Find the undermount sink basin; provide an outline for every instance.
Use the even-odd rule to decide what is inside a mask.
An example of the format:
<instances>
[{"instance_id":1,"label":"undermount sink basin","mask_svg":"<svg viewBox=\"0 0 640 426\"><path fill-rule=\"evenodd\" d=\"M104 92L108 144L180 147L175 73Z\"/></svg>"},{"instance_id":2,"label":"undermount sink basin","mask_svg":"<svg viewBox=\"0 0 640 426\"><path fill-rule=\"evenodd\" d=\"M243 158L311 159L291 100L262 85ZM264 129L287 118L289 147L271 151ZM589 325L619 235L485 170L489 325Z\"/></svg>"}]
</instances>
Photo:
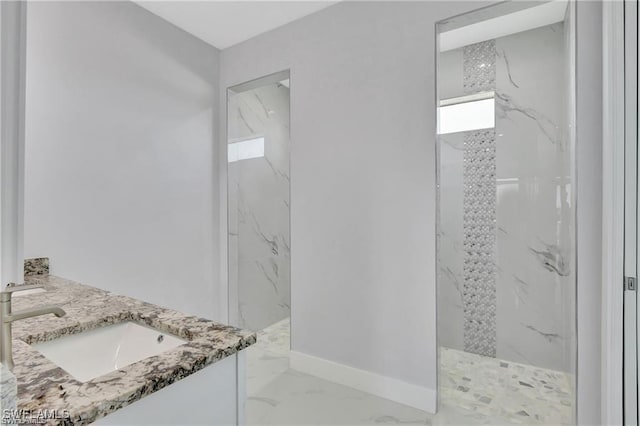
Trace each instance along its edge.
<instances>
[{"instance_id":1,"label":"undermount sink basin","mask_svg":"<svg viewBox=\"0 0 640 426\"><path fill-rule=\"evenodd\" d=\"M34 289L19 291L12 293L12 297L14 298L28 295L41 293L46 292L46 290L42 288L37 288L35 289Z\"/></svg>"},{"instance_id":2,"label":"undermount sink basin","mask_svg":"<svg viewBox=\"0 0 640 426\"><path fill-rule=\"evenodd\" d=\"M63 337L50 341L33 344L32 346L79 381L84 382L103 375L141 360L161 353L186 343L187 341L161 331L132 322L124 322L73 335Z\"/></svg>"}]
</instances>

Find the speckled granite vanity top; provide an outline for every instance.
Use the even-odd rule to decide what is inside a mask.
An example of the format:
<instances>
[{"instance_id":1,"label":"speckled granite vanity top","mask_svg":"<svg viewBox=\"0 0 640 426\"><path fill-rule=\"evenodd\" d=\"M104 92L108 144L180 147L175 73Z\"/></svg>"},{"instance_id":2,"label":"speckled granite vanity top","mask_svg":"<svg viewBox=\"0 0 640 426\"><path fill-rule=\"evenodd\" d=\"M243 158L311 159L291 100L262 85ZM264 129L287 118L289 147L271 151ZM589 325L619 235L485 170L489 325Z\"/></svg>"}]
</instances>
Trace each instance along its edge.
<instances>
[{"instance_id":1,"label":"speckled granite vanity top","mask_svg":"<svg viewBox=\"0 0 640 426\"><path fill-rule=\"evenodd\" d=\"M112 293L53 276L28 277L26 284L42 284L47 291L13 298L12 303L14 312L26 308L52 304L63 308L68 314L60 319L49 315L17 321L13 325L13 351L15 363L14 373L18 383L18 409L31 411L50 410L68 414L69 418L56 420L52 424L86 424L128 405L205 367L255 343L256 337L255 333L234 328ZM84 383L78 381L29 345L33 343L51 340L64 335L74 334L123 321L132 321L155 328L188 340L186 344L143 360Z\"/></svg>"}]
</instances>

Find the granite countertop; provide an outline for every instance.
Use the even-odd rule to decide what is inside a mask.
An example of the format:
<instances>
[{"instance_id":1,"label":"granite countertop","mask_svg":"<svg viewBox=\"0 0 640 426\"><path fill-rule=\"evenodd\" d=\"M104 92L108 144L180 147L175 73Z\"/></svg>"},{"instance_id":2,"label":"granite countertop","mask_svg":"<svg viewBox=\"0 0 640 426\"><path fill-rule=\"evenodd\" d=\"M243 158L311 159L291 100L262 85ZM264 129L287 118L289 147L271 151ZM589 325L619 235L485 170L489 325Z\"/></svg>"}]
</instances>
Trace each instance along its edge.
<instances>
[{"instance_id":1,"label":"granite countertop","mask_svg":"<svg viewBox=\"0 0 640 426\"><path fill-rule=\"evenodd\" d=\"M47 292L12 297L13 311L45 305L59 306L67 312L66 316L59 318L49 315L17 321L13 324L13 354L18 387L18 409L33 413L46 411L61 413L69 417L50 420L48 424L87 424L107 415L239 351L257 342L255 333L220 324L204 319L187 315L128 297L114 294L62 278L47 275L27 277L26 284L42 284ZM86 382L79 382L29 345L124 321L133 321L181 337L189 342L178 347L148 358Z\"/></svg>"}]
</instances>

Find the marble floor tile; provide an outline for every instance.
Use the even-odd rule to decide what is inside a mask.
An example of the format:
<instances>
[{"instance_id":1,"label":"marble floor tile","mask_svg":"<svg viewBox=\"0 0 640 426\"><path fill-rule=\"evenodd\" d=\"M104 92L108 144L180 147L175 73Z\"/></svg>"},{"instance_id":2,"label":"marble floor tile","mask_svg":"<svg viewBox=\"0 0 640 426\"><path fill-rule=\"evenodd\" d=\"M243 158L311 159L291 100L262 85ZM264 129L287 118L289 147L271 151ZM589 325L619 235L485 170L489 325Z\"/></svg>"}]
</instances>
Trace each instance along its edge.
<instances>
[{"instance_id":1,"label":"marble floor tile","mask_svg":"<svg viewBox=\"0 0 640 426\"><path fill-rule=\"evenodd\" d=\"M434 415L344 386L289 369L289 320L285 319L258 333L258 343L247 350L248 399L246 406L247 425L355 425L491 425L534 424L557 425L571 424L571 408L564 405L572 399L563 393L570 392L568 378L555 372L529 367L514 363L505 366L503 361L455 351L441 353L441 390L439 412ZM466 382L467 392L458 389L460 380ZM520 414L527 410L527 416Z\"/></svg>"},{"instance_id":2,"label":"marble floor tile","mask_svg":"<svg viewBox=\"0 0 640 426\"><path fill-rule=\"evenodd\" d=\"M247 350L247 390L249 396L258 391L272 381L276 379L289 368L290 332L290 320L288 318L276 323L257 333L258 337L257 343L251 346Z\"/></svg>"},{"instance_id":3,"label":"marble floor tile","mask_svg":"<svg viewBox=\"0 0 640 426\"><path fill-rule=\"evenodd\" d=\"M253 425L364 425L387 424L420 425L430 425L432 416L419 410L408 407L343 386L292 370L287 370L268 385L247 399L247 423Z\"/></svg>"}]
</instances>

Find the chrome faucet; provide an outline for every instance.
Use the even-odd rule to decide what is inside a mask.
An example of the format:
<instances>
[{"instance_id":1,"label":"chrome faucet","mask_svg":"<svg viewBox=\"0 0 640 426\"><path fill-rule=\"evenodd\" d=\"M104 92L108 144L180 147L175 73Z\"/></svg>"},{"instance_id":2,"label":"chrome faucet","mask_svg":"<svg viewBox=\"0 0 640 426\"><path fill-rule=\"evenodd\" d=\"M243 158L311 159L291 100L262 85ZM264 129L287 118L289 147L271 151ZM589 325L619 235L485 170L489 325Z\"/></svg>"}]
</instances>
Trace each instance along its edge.
<instances>
[{"instance_id":1,"label":"chrome faucet","mask_svg":"<svg viewBox=\"0 0 640 426\"><path fill-rule=\"evenodd\" d=\"M63 317L66 313L64 310L55 306L45 306L37 308L23 310L13 313L11 307L11 297L13 292L42 288L42 285L20 285L18 286L10 285L0 292L0 362L12 371L14 364L12 354L12 322L23 319L49 314L53 314L57 317Z\"/></svg>"}]
</instances>

